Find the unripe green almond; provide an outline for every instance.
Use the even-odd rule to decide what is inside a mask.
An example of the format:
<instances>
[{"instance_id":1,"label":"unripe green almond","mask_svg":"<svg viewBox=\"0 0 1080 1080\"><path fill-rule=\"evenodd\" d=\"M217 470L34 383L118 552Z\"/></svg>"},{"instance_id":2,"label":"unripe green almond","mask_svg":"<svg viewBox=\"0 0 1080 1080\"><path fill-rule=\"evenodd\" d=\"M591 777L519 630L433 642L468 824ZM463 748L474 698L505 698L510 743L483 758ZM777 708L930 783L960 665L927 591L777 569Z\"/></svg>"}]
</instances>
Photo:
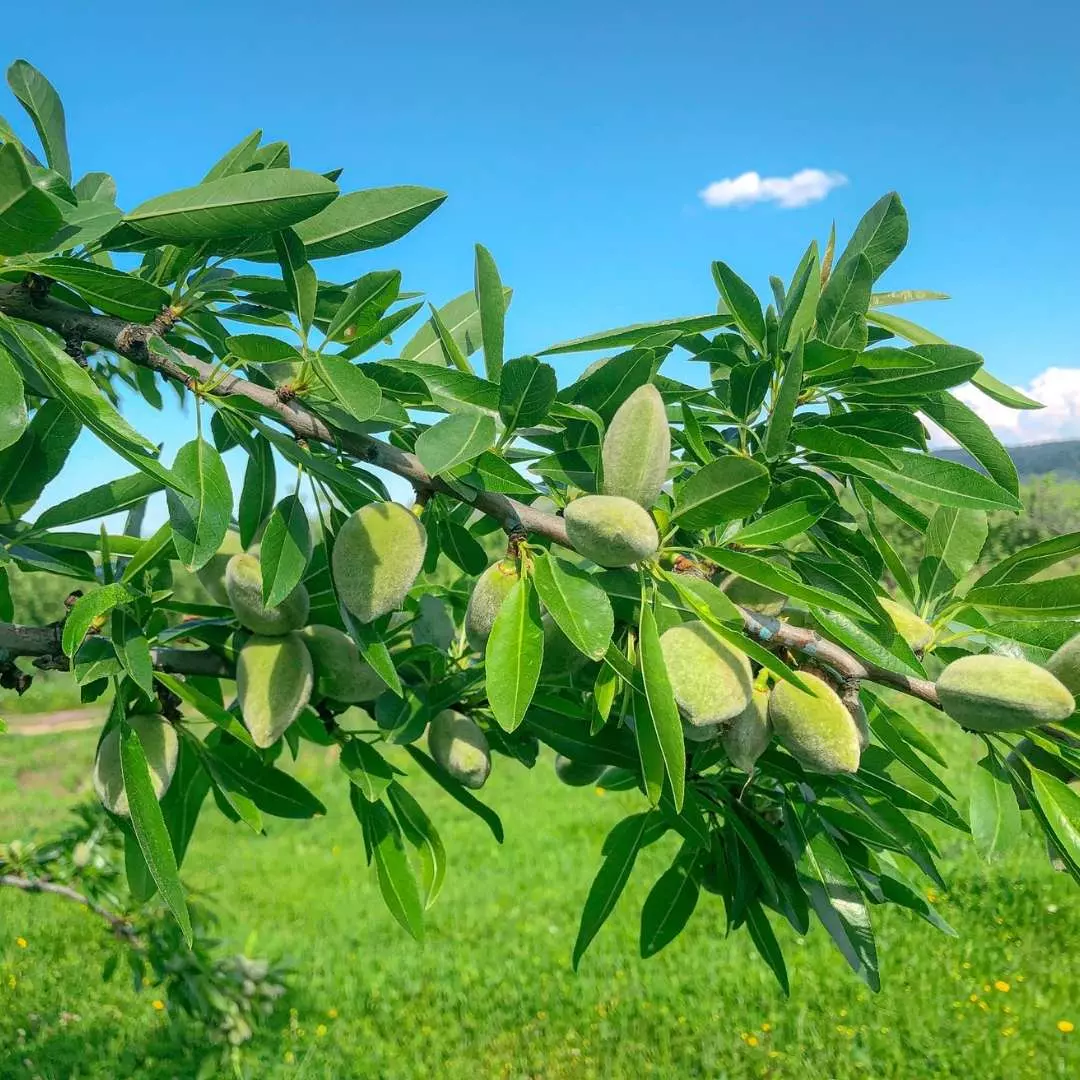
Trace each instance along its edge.
<instances>
[{"instance_id":1,"label":"unripe green almond","mask_svg":"<svg viewBox=\"0 0 1080 1080\"><path fill-rule=\"evenodd\" d=\"M240 650L237 665L237 695L244 721L256 746L263 748L271 746L296 719L310 700L314 682L312 661L302 638L296 632L280 636L252 635Z\"/></svg>"},{"instance_id":2,"label":"unripe green almond","mask_svg":"<svg viewBox=\"0 0 1080 1080\"><path fill-rule=\"evenodd\" d=\"M618 496L601 495L580 497L569 504L564 513L568 536L574 548L597 565L607 567L622 567L650 558L655 554L659 546L659 538L654 522L646 510L632 500Z\"/></svg>"},{"instance_id":3,"label":"unripe green almond","mask_svg":"<svg viewBox=\"0 0 1080 1080\"><path fill-rule=\"evenodd\" d=\"M243 552L238 533L230 529L220 549L207 563L196 571L196 575L206 591L214 602L223 606L229 606L230 602L225 582L225 577L227 566L232 556Z\"/></svg>"},{"instance_id":4,"label":"unripe green almond","mask_svg":"<svg viewBox=\"0 0 1080 1080\"><path fill-rule=\"evenodd\" d=\"M427 543L425 528L412 512L397 502L382 502L366 505L353 514L340 529L334 544L332 560L333 577L341 598L348 610L362 622L366 623L400 608L423 566Z\"/></svg>"},{"instance_id":5,"label":"unripe green almond","mask_svg":"<svg viewBox=\"0 0 1080 1080\"><path fill-rule=\"evenodd\" d=\"M305 625L310 608L309 594L301 583L276 607L264 606L262 595L263 583L261 564L257 558L249 554L237 554L230 559L226 567L225 582L229 602L237 618L242 625L256 634L280 637Z\"/></svg>"},{"instance_id":6,"label":"unripe green almond","mask_svg":"<svg viewBox=\"0 0 1080 1080\"><path fill-rule=\"evenodd\" d=\"M315 689L319 696L348 704L374 700L386 689L386 685L369 664L362 660L357 646L348 635L334 627L320 624L312 624L299 631L311 657L315 678Z\"/></svg>"},{"instance_id":7,"label":"unripe green almond","mask_svg":"<svg viewBox=\"0 0 1080 1080\"><path fill-rule=\"evenodd\" d=\"M445 771L465 786L472 789L481 788L487 780L491 766L489 744L482 730L470 718L452 710L443 710L431 721L428 731L428 747L432 757Z\"/></svg>"},{"instance_id":8,"label":"unripe green almond","mask_svg":"<svg viewBox=\"0 0 1080 1080\"><path fill-rule=\"evenodd\" d=\"M1060 647L1050 658L1046 665L1046 669L1052 674L1074 695L1080 695L1080 634L1077 634Z\"/></svg>"},{"instance_id":9,"label":"unripe green almond","mask_svg":"<svg viewBox=\"0 0 1080 1080\"><path fill-rule=\"evenodd\" d=\"M576 787L588 786L597 782L604 770L604 766L583 763L575 761L558 753L555 760L555 772L561 782L569 786Z\"/></svg>"},{"instance_id":10,"label":"unripe green almond","mask_svg":"<svg viewBox=\"0 0 1080 1080\"><path fill-rule=\"evenodd\" d=\"M783 610L788 598L783 594L737 575L732 575L725 580L721 587L733 603L762 615L778 616Z\"/></svg>"},{"instance_id":11,"label":"unripe green almond","mask_svg":"<svg viewBox=\"0 0 1080 1080\"><path fill-rule=\"evenodd\" d=\"M854 720L835 691L822 678L800 670L799 677L813 692L806 693L785 680L778 682L770 693L769 716L776 734L783 745L807 770L825 774L856 773L860 757L859 735Z\"/></svg>"},{"instance_id":12,"label":"unripe green almond","mask_svg":"<svg viewBox=\"0 0 1080 1080\"><path fill-rule=\"evenodd\" d=\"M756 761L766 749L772 737L772 726L768 715L769 693L766 689L754 688L750 704L734 719L722 736L722 743L730 761L743 772L753 773Z\"/></svg>"},{"instance_id":13,"label":"unripe green almond","mask_svg":"<svg viewBox=\"0 0 1080 1080\"><path fill-rule=\"evenodd\" d=\"M482 652L502 604L513 587L521 579L517 560L506 558L491 565L479 577L471 594L465 617L465 629L468 642L472 649Z\"/></svg>"},{"instance_id":14,"label":"unripe green almond","mask_svg":"<svg viewBox=\"0 0 1080 1080\"><path fill-rule=\"evenodd\" d=\"M168 789L176 770L179 748L177 733L171 725L156 714L136 715L128 716L127 722L137 733L145 755L155 796L160 800ZM128 816L130 812L127 795L123 783L120 755L120 729L117 725L102 740L98 749L93 772L93 783L96 793L106 809L119 816Z\"/></svg>"},{"instance_id":15,"label":"unripe green almond","mask_svg":"<svg viewBox=\"0 0 1080 1080\"><path fill-rule=\"evenodd\" d=\"M650 383L639 387L619 407L607 428L602 447L603 479L603 495L627 497L647 509L654 504L666 479L671 455L670 430L662 397L656 387Z\"/></svg>"},{"instance_id":16,"label":"unripe green almond","mask_svg":"<svg viewBox=\"0 0 1080 1080\"><path fill-rule=\"evenodd\" d=\"M888 598L879 597L879 601L897 631L913 651L922 652L929 646L935 634L932 626L919 616L895 601Z\"/></svg>"},{"instance_id":17,"label":"unripe green almond","mask_svg":"<svg viewBox=\"0 0 1080 1080\"><path fill-rule=\"evenodd\" d=\"M752 692L752 673L749 661L745 655L725 642L701 621L692 621L669 628L661 635L660 642L668 676L681 716L692 727L726 725L750 704Z\"/></svg>"},{"instance_id":18,"label":"unripe green almond","mask_svg":"<svg viewBox=\"0 0 1080 1080\"><path fill-rule=\"evenodd\" d=\"M1067 718L1075 709L1075 702L1067 687L1050 672L1024 659L990 654L964 656L949 664L936 681L938 696L946 714L966 728L975 731L1005 731L1058 722Z\"/></svg>"}]
</instances>

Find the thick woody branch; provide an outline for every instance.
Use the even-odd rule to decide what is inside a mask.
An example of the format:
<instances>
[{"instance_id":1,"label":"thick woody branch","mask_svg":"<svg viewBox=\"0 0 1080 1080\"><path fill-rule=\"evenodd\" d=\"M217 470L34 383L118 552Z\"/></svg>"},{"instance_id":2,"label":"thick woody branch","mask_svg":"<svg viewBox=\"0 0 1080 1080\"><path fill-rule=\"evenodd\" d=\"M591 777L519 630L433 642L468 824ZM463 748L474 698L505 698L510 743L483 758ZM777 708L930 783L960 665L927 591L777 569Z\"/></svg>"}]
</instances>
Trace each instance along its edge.
<instances>
[{"instance_id":1,"label":"thick woody branch","mask_svg":"<svg viewBox=\"0 0 1080 1080\"><path fill-rule=\"evenodd\" d=\"M773 617L760 615L742 607L744 628L748 635L767 645L781 645L830 669L844 681L869 681L893 687L939 708L940 704L934 683L928 680L910 677L864 662L839 646L808 629L785 623Z\"/></svg>"},{"instance_id":2,"label":"thick woody branch","mask_svg":"<svg viewBox=\"0 0 1080 1080\"><path fill-rule=\"evenodd\" d=\"M62 628L58 625L42 627L25 626L0 623L0 657L33 657L46 658L48 663L42 666L53 668L68 668L69 662L62 652L61 642ZM223 659L210 651L172 648L156 648L150 652L155 669L174 674L219 677L232 677L233 671Z\"/></svg>"},{"instance_id":3,"label":"thick woody branch","mask_svg":"<svg viewBox=\"0 0 1080 1080\"><path fill-rule=\"evenodd\" d=\"M416 456L374 437L334 430L297 400L281 401L274 391L237 376L229 376L214 388L214 394L221 397L243 397L255 403L298 438L317 441L341 449L360 460L407 479L420 494L439 492L464 502L499 521L508 532L518 535L522 530L571 548L563 519L494 492L460 493L426 472ZM173 360L150 350L146 343L156 328L129 323L117 318L85 312L22 286L0 282L0 312L52 329L68 341L89 341L186 385L192 376ZM871 681L896 688L939 707L934 684L865 663L811 631L743 610L745 631L763 644L780 645L829 667L842 679ZM54 630L0 626L0 648L7 648L15 655L60 655ZM182 674L227 674L224 663L211 653L159 648L153 656L159 669ZM214 374L213 366L183 352L180 358L200 382L209 382ZM48 640L33 639L33 634L48 634ZM20 639L9 644L14 630Z\"/></svg>"},{"instance_id":4,"label":"thick woody branch","mask_svg":"<svg viewBox=\"0 0 1080 1080\"><path fill-rule=\"evenodd\" d=\"M67 886L46 880L32 879L11 875L0 875L0 887L13 887L26 892L46 893L60 896L80 904L106 921L117 936L132 939L137 937L135 930L126 919L113 913Z\"/></svg>"},{"instance_id":5,"label":"thick woody branch","mask_svg":"<svg viewBox=\"0 0 1080 1080\"><path fill-rule=\"evenodd\" d=\"M416 490L443 493L468 504L499 521L508 532L520 528L565 546L570 546L562 519L494 492L476 492L469 497L458 493L438 478L429 475L416 456L373 437L334 430L297 400L280 401L274 390L260 386L238 376L228 376L212 392L219 397L243 397L255 403L298 438L318 441L341 449L360 460L407 479ZM68 341L91 342L186 385L191 375L170 358L151 351L146 344L154 328L129 323L117 318L85 312L49 297L40 297L24 286L0 282L0 312L52 329ZM182 363L193 371L198 382L209 382L214 374L212 365L181 352Z\"/></svg>"}]
</instances>

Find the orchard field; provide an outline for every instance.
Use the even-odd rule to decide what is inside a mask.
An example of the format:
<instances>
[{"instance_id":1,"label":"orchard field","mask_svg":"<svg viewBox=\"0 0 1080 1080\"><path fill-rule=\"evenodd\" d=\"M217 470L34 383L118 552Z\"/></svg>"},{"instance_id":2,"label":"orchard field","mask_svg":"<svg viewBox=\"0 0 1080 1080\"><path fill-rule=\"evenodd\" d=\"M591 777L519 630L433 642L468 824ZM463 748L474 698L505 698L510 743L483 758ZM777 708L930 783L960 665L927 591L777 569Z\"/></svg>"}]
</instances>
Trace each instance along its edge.
<instances>
[{"instance_id":1,"label":"orchard field","mask_svg":"<svg viewBox=\"0 0 1080 1080\"><path fill-rule=\"evenodd\" d=\"M220 815L206 812L186 863L185 881L212 899L231 947L241 949L254 926L253 953L287 958L295 968L287 1006L243 1051L243 1076L320 1078L654 1077L951 1077L968 1074L975 1060L982 1078L1073 1077L1080 1071L1080 1034L1059 1029L1080 1022L1078 973L1063 961L1080 933L1080 914L1068 876L1052 871L1033 832L1011 855L987 867L964 839L941 832L943 861L954 889L936 903L960 937L951 938L895 910L875 911L875 927L887 959L883 992L874 996L851 974L819 926L802 942L781 926L793 985L788 1002L744 934L725 939L722 908L704 905L681 938L649 962L636 959L638 914L646 892L672 856L668 843L650 847L614 914L575 976L568 952L604 833L633 803L635 794L579 789L568 798L549 765L529 771L500 758L486 793L507 827L504 846L432 785L423 791L444 822L452 870L422 946L407 938L381 904L329 750L306 746L295 770L330 809L327 817L309 822L276 822L269 838L237 846L233 829ZM195 1076L206 1049L199 1033L155 1010L153 989L134 994L122 970L106 985L100 979L110 940L97 919L66 900L0 891L0 1077L158 1080ZM96 730L7 738L0 745L0 822L25 832L55 829L78 796L86 796ZM969 769L967 736L927 712L926 723L947 748L958 794Z\"/></svg>"}]
</instances>

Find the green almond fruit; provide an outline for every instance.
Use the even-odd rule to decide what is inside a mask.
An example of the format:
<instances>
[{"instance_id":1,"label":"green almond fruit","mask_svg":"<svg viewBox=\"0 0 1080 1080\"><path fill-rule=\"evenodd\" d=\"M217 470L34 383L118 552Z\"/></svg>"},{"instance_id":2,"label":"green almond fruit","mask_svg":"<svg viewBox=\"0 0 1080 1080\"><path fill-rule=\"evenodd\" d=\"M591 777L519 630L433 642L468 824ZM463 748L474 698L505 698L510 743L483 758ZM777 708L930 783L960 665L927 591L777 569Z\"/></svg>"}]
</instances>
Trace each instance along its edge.
<instances>
[{"instance_id":1,"label":"green almond fruit","mask_svg":"<svg viewBox=\"0 0 1080 1080\"><path fill-rule=\"evenodd\" d=\"M681 723L684 739L689 742L698 743L710 742L719 737L724 729L724 725L709 725L693 726L683 719Z\"/></svg>"},{"instance_id":2,"label":"green almond fruit","mask_svg":"<svg viewBox=\"0 0 1080 1080\"><path fill-rule=\"evenodd\" d=\"M812 690L808 694L786 681L778 682L771 691L769 702L769 718L782 745L809 771L826 774L855 773L859 767L860 753L859 735L853 718L833 688L821 678L804 671L798 671L799 678Z\"/></svg>"},{"instance_id":3,"label":"green almond fruit","mask_svg":"<svg viewBox=\"0 0 1080 1080\"><path fill-rule=\"evenodd\" d=\"M237 695L244 722L256 746L263 748L273 745L297 718L310 699L314 684L313 664L303 639L296 633L277 636L252 635L241 648L237 663Z\"/></svg>"},{"instance_id":4,"label":"green almond fruit","mask_svg":"<svg viewBox=\"0 0 1080 1080\"><path fill-rule=\"evenodd\" d=\"M788 598L783 594L745 578L732 574L722 583L721 588L733 603L759 614L774 617L780 615L784 608Z\"/></svg>"},{"instance_id":5,"label":"green almond fruit","mask_svg":"<svg viewBox=\"0 0 1080 1080\"><path fill-rule=\"evenodd\" d=\"M311 624L298 631L311 657L315 678L315 691L321 697L348 704L375 700L387 686L370 665L361 658L357 645L348 635L334 627L321 624Z\"/></svg>"},{"instance_id":6,"label":"green almond fruit","mask_svg":"<svg viewBox=\"0 0 1080 1080\"><path fill-rule=\"evenodd\" d=\"M210 560L196 571L197 576L207 593L215 603L224 606L231 606L225 580L227 566L232 556L243 552L238 531L228 531L220 549Z\"/></svg>"},{"instance_id":7,"label":"green almond fruit","mask_svg":"<svg viewBox=\"0 0 1080 1080\"><path fill-rule=\"evenodd\" d=\"M591 785L596 783L605 770L605 766L589 764L575 761L561 754L557 754L555 760L555 771L558 778L564 784L574 787L582 787Z\"/></svg>"},{"instance_id":8,"label":"green almond fruit","mask_svg":"<svg viewBox=\"0 0 1080 1080\"><path fill-rule=\"evenodd\" d=\"M626 497L647 509L655 503L666 479L671 455L671 437L664 402L657 388L650 383L639 387L620 405L607 428L602 447L603 478L602 491L604 495Z\"/></svg>"},{"instance_id":9,"label":"green almond fruit","mask_svg":"<svg viewBox=\"0 0 1080 1080\"><path fill-rule=\"evenodd\" d=\"M179 751L178 735L172 725L156 714L137 714L127 717L127 723L136 731L146 759L155 796L160 801L168 789L176 770ZM123 781L120 754L120 728L118 724L104 736L98 748L92 778L95 791L106 809L119 816L129 816L130 809Z\"/></svg>"},{"instance_id":10,"label":"green almond fruit","mask_svg":"<svg viewBox=\"0 0 1080 1080\"><path fill-rule=\"evenodd\" d=\"M894 627L913 651L922 653L930 645L934 637L933 627L919 616L892 599L879 597L879 603L889 617Z\"/></svg>"},{"instance_id":11,"label":"green almond fruit","mask_svg":"<svg viewBox=\"0 0 1080 1080\"><path fill-rule=\"evenodd\" d=\"M750 774L754 773L756 761L766 749L772 737L772 726L769 716L769 690L754 687L750 704L735 718L721 736L723 746L731 762L742 771Z\"/></svg>"},{"instance_id":12,"label":"green almond fruit","mask_svg":"<svg viewBox=\"0 0 1080 1080\"><path fill-rule=\"evenodd\" d=\"M426 531L416 515L396 502L381 502L367 505L354 513L341 528L335 540L332 558L333 577L342 601L351 613L362 622L367 623L385 614L398 610L422 569L427 545Z\"/></svg>"},{"instance_id":13,"label":"green almond fruit","mask_svg":"<svg viewBox=\"0 0 1080 1080\"><path fill-rule=\"evenodd\" d=\"M481 574L473 588L465 616L465 632L470 647L477 652L483 652L495 620L503 602L513 587L521 579L517 560L506 558L491 565Z\"/></svg>"},{"instance_id":14,"label":"green almond fruit","mask_svg":"<svg viewBox=\"0 0 1080 1080\"><path fill-rule=\"evenodd\" d=\"M1024 659L990 654L963 656L949 664L940 675L935 684L942 707L948 716L969 730L986 732L1014 730L1063 721L1075 711L1075 702L1067 687L1052 673Z\"/></svg>"},{"instance_id":15,"label":"green almond fruit","mask_svg":"<svg viewBox=\"0 0 1080 1080\"><path fill-rule=\"evenodd\" d=\"M467 788L478 789L484 785L490 772L491 760L489 745L485 735L478 725L467 716L449 709L441 712L430 722L427 737L428 747L432 757L447 773Z\"/></svg>"},{"instance_id":16,"label":"green almond fruit","mask_svg":"<svg viewBox=\"0 0 1080 1080\"><path fill-rule=\"evenodd\" d=\"M1051 656L1046 665L1046 669L1058 679L1073 695L1080 695L1080 633L1066 642Z\"/></svg>"},{"instance_id":17,"label":"green almond fruit","mask_svg":"<svg viewBox=\"0 0 1080 1080\"><path fill-rule=\"evenodd\" d=\"M306 588L300 583L278 606L268 607L263 603L263 581L260 561L250 553L231 556L226 567L225 584L229 602L239 622L254 633L269 636L282 636L305 625L310 608L310 599Z\"/></svg>"},{"instance_id":18,"label":"green almond fruit","mask_svg":"<svg viewBox=\"0 0 1080 1080\"><path fill-rule=\"evenodd\" d=\"M745 655L718 637L703 621L691 621L669 628L659 638L669 680L681 715L689 725L696 728L726 725L751 703L753 677L749 660Z\"/></svg>"},{"instance_id":19,"label":"green almond fruit","mask_svg":"<svg viewBox=\"0 0 1080 1080\"><path fill-rule=\"evenodd\" d=\"M650 514L637 503L627 498L605 495L591 495L576 499L565 508L564 515L568 536L572 545L578 552L598 565L605 567L620 567L643 561L654 556L659 546L659 536Z\"/></svg>"}]
</instances>

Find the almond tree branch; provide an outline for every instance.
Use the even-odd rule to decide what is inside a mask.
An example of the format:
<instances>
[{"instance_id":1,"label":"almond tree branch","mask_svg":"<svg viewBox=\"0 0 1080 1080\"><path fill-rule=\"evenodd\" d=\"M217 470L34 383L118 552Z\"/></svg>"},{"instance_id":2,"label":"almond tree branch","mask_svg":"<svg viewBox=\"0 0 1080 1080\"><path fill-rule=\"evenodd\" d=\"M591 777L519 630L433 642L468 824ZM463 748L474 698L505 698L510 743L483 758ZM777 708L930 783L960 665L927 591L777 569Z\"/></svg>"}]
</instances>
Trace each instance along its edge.
<instances>
[{"instance_id":1,"label":"almond tree branch","mask_svg":"<svg viewBox=\"0 0 1080 1080\"><path fill-rule=\"evenodd\" d=\"M499 521L508 532L520 528L570 548L563 520L497 493L477 491L467 496L428 474L416 456L374 437L334 430L298 400L280 401L274 391L235 375L226 377L212 392L218 397L242 397L257 404L263 412L277 420L297 438L317 441L344 450L359 460L405 478L418 491L439 492L466 503ZM109 316L86 312L47 296L42 296L21 285L0 282L0 312L56 331L67 341L88 341L128 358L134 363L155 370L186 386L191 374L171 359L148 349L147 341L156 329ZM193 371L198 382L209 382L214 366L181 351L182 363Z\"/></svg>"},{"instance_id":2,"label":"almond tree branch","mask_svg":"<svg viewBox=\"0 0 1080 1080\"><path fill-rule=\"evenodd\" d=\"M28 892L47 893L61 896L82 905L105 920L117 936L132 939L137 937L136 931L126 919L111 912L67 886L46 880L27 878L6 874L0 876L0 886L12 887Z\"/></svg>"},{"instance_id":3,"label":"almond tree branch","mask_svg":"<svg viewBox=\"0 0 1080 1080\"><path fill-rule=\"evenodd\" d=\"M462 493L427 473L416 456L371 436L335 431L298 400L280 401L274 391L234 375L226 377L214 390L215 396L247 398L300 439L313 440L341 449L358 459L407 479L419 493L438 492L465 503L498 520L509 533L526 531L571 549L563 518L493 492ZM168 357L151 351L146 342L157 329L108 316L86 312L20 285L0 282L0 312L57 331L65 340L90 341L187 386L191 374ZM871 681L894 687L939 708L933 683L867 664L812 631L758 615L743 608L744 630L761 643L784 646L831 668L843 679ZM0 626L0 648L8 648L12 655L62 655L53 630ZM226 674L224 662L211 653L171 649L154 650L155 663L163 670L184 674L219 674L210 668L216 665ZM213 366L189 354L180 353L182 362L201 383L211 379ZM33 638L33 634L46 634L49 640Z\"/></svg>"},{"instance_id":4,"label":"almond tree branch","mask_svg":"<svg viewBox=\"0 0 1080 1080\"><path fill-rule=\"evenodd\" d=\"M62 627L58 624L44 627L26 626L0 623L0 658L29 657L44 658L46 662L37 666L66 670L71 664L61 648ZM151 651L152 661L156 669L175 674L233 678L233 670L221 657L208 650L193 650L174 648L156 648Z\"/></svg>"}]
</instances>

